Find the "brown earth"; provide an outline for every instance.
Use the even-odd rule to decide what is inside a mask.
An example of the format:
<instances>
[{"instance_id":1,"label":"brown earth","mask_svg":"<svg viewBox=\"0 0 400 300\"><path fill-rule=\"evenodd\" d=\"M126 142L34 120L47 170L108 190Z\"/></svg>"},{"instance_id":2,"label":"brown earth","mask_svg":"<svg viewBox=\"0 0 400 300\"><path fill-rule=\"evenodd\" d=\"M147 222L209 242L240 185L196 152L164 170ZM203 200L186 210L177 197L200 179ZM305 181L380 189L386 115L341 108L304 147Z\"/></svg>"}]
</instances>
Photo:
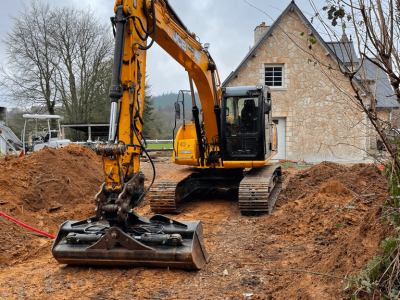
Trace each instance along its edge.
<instances>
[{"instance_id":1,"label":"brown earth","mask_svg":"<svg viewBox=\"0 0 400 300\"><path fill-rule=\"evenodd\" d=\"M387 183L381 172L374 166L361 164L346 166L325 162L305 170L290 168L284 171L284 191L278 199L277 206L272 215L249 217L240 216L235 200L215 199L192 201L183 213L171 217L180 220L202 220L206 247L213 259L200 271L147 268L112 268L68 266L58 264L51 255L52 239L26 234L28 230L0 216L0 299L206 299L349 299L348 293L341 289L347 281L308 273L256 271L266 269L297 269L328 274L343 278L358 273L378 251L376 247L384 237L390 235L391 228L380 221L380 211L379 207L387 197ZM102 163L92 150L74 145L58 150L46 149L24 158L8 157L0 160L0 210L31 226L56 235L59 225L66 220L79 220L94 215L94 198L103 180ZM172 178L182 172L189 174L193 169L172 164L169 160L156 162L157 180ZM147 217L151 216L147 198L136 211ZM142 163L141 168L146 176L146 184L150 183L152 171L149 163Z\"/></svg>"}]
</instances>

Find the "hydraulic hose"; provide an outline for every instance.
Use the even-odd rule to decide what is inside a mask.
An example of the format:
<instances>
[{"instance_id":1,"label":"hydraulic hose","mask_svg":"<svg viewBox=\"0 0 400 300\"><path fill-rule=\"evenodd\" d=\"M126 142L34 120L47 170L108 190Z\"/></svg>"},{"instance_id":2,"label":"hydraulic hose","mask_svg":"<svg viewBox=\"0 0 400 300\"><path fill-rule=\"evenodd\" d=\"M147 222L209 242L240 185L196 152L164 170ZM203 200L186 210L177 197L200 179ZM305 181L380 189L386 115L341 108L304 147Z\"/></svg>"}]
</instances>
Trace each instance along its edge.
<instances>
[{"instance_id":1,"label":"hydraulic hose","mask_svg":"<svg viewBox=\"0 0 400 300\"><path fill-rule=\"evenodd\" d=\"M150 189L154 182L156 176L156 172L154 164L150 156L143 145L142 144L136 131L135 129L134 131L135 135L142 149L145 153L149 160L152 166L153 172L153 177L151 182L147 189L143 192L141 196L138 198L137 203L138 204L140 203L145 195ZM142 136L144 140L145 141L145 138ZM148 144L147 143L147 142L144 143Z\"/></svg>"},{"instance_id":2,"label":"hydraulic hose","mask_svg":"<svg viewBox=\"0 0 400 300\"><path fill-rule=\"evenodd\" d=\"M0 211L0 215L1 215L7 218L24 227L34 231L41 234L49 237L53 239L56 237L49 234L34 228L27 225L7 215L1 212Z\"/></svg>"},{"instance_id":3,"label":"hydraulic hose","mask_svg":"<svg viewBox=\"0 0 400 300\"><path fill-rule=\"evenodd\" d=\"M157 25L155 11L155 0L151 0L151 10L153 18L153 31L150 33L153 33L153 37L152 40L148 46L142 46L138 43L134 43L132 46L132 48L133 50L135 45L139 45L139 49L142 50L148 50L153 44L155 40L156 34L156 27ZM144 5L145 8L146 6L146 10L147 12L147 8L145 2L147 1L143 1Z\"/></svg>"}]
</instances>

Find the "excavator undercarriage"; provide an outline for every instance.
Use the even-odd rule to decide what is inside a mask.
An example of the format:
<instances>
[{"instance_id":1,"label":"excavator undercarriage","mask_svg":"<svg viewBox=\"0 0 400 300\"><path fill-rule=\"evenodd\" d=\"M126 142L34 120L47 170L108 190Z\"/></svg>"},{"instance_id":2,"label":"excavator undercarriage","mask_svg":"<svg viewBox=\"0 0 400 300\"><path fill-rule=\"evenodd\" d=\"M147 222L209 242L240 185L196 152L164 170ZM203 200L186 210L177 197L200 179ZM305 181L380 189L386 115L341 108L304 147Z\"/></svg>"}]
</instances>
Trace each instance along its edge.
<instances>
[{"instance_id":1,"label":"excavator undercarriage","mask_svg":"<svg viewBox=\"0 0 400 300\"><path fill-rule=\"evenodd\" d=\"M254 168L248 171L241 169L225 170L227 169L203 169L197 170L190 175L175 181L168 181L156 182L151 189L149 193L151 210L156 213L180 213L185 208L188 200L198 198L206 198L210 199L219 197L223 194L230 199L237 199L239 204L239 210L244 215L248 215L271 214L282 188L282 174L281 167L277 165L265 165L260 168Z\"/></svg>"}]
</instances>

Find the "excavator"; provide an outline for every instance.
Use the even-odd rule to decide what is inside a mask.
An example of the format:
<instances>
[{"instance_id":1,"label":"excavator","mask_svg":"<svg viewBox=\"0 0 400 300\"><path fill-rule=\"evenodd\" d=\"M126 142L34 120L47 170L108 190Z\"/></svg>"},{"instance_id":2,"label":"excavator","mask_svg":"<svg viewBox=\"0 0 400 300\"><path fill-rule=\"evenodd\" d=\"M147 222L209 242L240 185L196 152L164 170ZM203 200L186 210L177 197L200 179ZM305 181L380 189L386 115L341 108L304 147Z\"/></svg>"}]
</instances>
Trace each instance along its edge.
<instances>
[{"instance_id":1,"label":"excavator","mask_svg":"<svg viewBox=\"0 0 400 300\"><path fill-rule=\"evenodd\" d=\"M111 102L110 124L108 141L98 145L96 151L103 159L105 181L95 197L95 216L81 221L66 221L61 225L52 248L53 255L58 262L64 264L162 267L200 269L211 259L204 245L202 225L200 221L178 221L158 213L149 219L140 216L134 210L142 201L145 194L150 190L151 209L155 212L179 212L181 205L186 199L215 190L233 190L238 198L240 211L244 214L271 213L282 186L280 166L266 164L277 152L277 139L276 128L272 121L271 102L267 96L269 89L265 86L221 87L216 65L209 52L207 43L203 46L196 34L188 30L167 0L115 0L114 15L111 19L115 41L113 72L109 95ZM146 150L145 138L142 134L144 95L146 64L146 54L155 41L159 45L188 72L192 105L192 122L182 126L177 132L174 144L173 163L192 166L196 170L189 176L176 181L158 182L152 187L155 177L155 168ZM150 185L144 189L144 175L139 169L141 153L148 156L153 168L153 178ZM197 106L193 82L197 88L201 104L202 114ZM176 113L179 118L180 106L177 102Z\"/></svg>"}]
</instances>

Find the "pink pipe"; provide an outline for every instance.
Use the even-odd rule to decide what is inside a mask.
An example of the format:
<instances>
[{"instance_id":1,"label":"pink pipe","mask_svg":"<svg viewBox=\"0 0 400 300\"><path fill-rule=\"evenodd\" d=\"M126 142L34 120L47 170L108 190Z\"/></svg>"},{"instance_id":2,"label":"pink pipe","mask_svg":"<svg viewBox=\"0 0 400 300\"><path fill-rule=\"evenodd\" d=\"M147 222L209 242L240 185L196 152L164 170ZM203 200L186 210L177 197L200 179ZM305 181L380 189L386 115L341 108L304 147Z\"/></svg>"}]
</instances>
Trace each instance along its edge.
<instances>
[{"instance_id":1,"label":"pink pipe","mask_svg":"<svg viewBox=\"0 0 400 300\"><path fill-rule=\"evenodd\" d=\"M1 215L15 222L20 225L36 232L49 237L53 239L55 239L55 237L49 234L42 231L38 230L23 223L5 214L0 211L0 215Z\"/></svg>"}]
</instances>

